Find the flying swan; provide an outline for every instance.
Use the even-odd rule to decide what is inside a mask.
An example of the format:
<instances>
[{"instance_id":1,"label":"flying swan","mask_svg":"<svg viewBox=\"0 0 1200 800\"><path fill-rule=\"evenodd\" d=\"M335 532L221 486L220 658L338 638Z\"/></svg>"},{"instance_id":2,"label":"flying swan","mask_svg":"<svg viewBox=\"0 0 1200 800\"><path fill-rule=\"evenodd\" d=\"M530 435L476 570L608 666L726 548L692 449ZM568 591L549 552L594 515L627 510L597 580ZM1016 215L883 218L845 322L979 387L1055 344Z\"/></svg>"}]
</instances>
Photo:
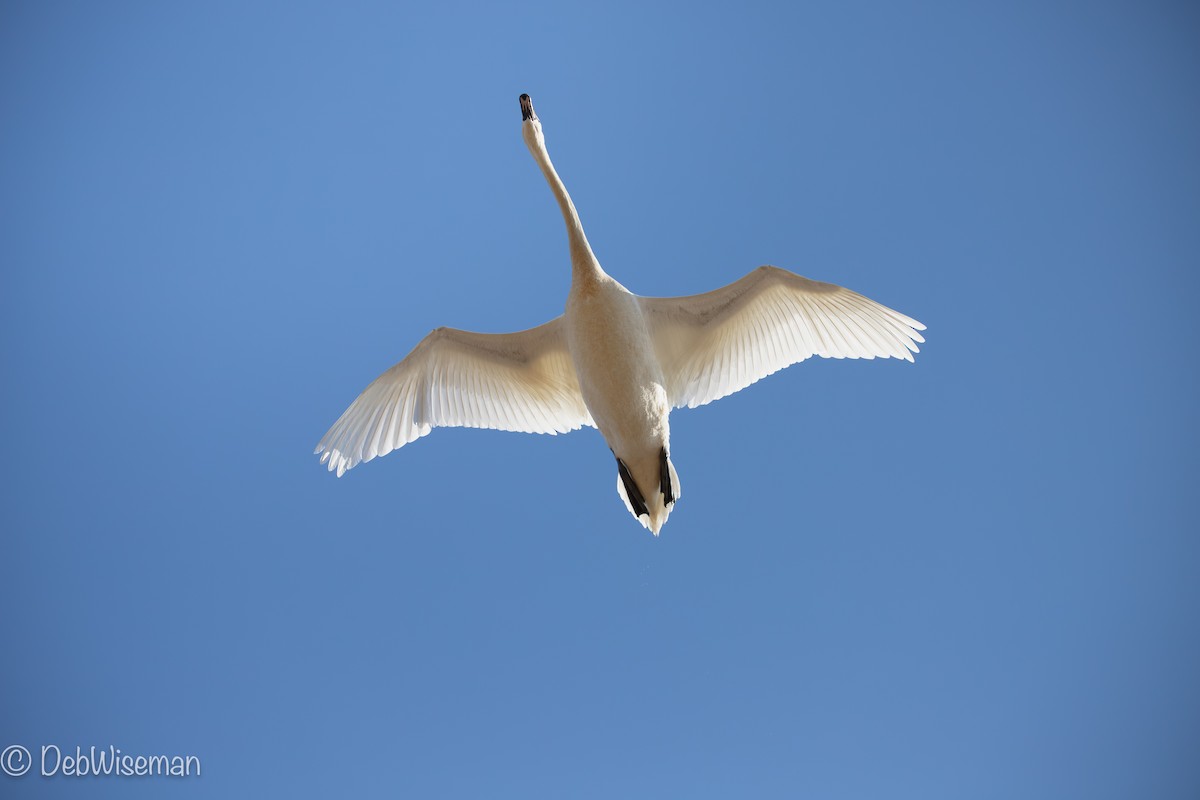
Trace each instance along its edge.
<instances>
[{"instance_id":1,"label":"flying swan","mask_svg":"<svg viewBox=\"0 0 1200 800\"><path fill-rule=\"evenodd\" d=\"M845 288L805 278L775 266L762 266L726 287L687 297L655 298L634 295L602 269L589 244L574 205L549 156L540 121L527 94L520 95L523 139L551 188L566 223L573 278L563 315L537 327L516 333L484 334L443 327L430 332L406 357L371 383L331 427L314 450L337 475L422 437L436 427L457 426L555 434L590 426L598 428L618 461L617 491L632 515L657 536L682 491L670 454L669 414L673 408L693 408L732 394L783 368L816 355L828 358L898 358L912 362L925 325Z\"/></svg>"}]
</instances>

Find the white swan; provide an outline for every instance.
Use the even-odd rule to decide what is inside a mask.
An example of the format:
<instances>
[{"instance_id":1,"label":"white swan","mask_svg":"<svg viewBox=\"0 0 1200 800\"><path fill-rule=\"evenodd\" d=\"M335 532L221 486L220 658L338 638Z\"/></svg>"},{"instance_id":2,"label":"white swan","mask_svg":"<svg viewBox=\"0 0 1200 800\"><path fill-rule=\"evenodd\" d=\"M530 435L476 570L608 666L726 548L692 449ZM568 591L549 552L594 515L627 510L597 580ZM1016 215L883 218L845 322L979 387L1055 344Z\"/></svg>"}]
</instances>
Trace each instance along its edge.
<instances>
[{"instance_id":1,"label":"white swan","mask_svg":"<svg viewBox=\"0 0 1200 800\"><path fill-rule=\"evenodd\" d=\"M401 361L370 384L327 432L314 450L337 476L360 463L384 455L444 425L559 434L586 426L597 426L618 461L617 491L635 518L657 536L682 491L670 455L669 414L672 408L700 406L737 391L785 367L816 355L835 358L893 357L913 361L923 324L842 287L813 281L774 266L762 266L732 284L704 294L671 298L638 297L603 271L591 249L574 206L548 155L540 122L527 94L520 97L525 142L549 184L565 218L573 275L564 315L533 329L509 334L483 334L442 327L431 332Z\"/></svg>"}]
</instances>

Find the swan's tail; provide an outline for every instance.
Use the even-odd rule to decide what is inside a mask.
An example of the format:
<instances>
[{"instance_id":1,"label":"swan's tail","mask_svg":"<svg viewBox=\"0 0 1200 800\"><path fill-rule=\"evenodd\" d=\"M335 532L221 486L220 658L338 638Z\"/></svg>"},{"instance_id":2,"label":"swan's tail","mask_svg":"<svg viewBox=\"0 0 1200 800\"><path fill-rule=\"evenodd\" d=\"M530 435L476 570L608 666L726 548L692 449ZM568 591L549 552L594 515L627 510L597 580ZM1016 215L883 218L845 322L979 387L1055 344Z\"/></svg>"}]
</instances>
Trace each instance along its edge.
<instances>
[{"instance_id":1,"label":"swan's tail","mask_svg":"<svg viewBox=\"0 0 1200 800\"><path fill-rule=\"evenodd\" d=\"M617 491L631 514L657 537L675 503L681 497L681 487L677 473L664 446L660 451L653 475L655 480L647 480L643 482L654 487L649 493L643 493L629 468L621 459L617 457L618 467Z\"/></svg>"}]
</instances>

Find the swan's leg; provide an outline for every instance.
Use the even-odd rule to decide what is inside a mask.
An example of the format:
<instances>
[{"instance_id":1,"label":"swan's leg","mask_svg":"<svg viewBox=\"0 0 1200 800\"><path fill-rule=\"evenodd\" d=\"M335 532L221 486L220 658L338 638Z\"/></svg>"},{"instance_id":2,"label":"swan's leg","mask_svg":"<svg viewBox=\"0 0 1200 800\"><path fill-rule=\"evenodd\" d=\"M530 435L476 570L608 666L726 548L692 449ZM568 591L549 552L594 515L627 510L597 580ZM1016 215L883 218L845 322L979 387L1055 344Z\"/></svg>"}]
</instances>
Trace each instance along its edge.
<instances>
[{"instance_id":1,"label":"swan's leg","mask_svg":"<svg viewBox=\"0 0 1200 800\"><path fill-rule=\"evenodd\" d=\"M671 476L669 457L665 447L660 448L660 486L664 501L664 506L670 506L676 499L673 488Z\"/></svg>"},{"instance_id":2,"label":"swan's leg","mask_svg":"<svg viewBox=\"0 0 1200 800\"><path fill-rule=\"evenodd\" d=\"M648 511L644 497L624 462L618 456L617 460L620 478L624 486L627 498L635 516L648 515Z\"/></svg>"}]
</instances>

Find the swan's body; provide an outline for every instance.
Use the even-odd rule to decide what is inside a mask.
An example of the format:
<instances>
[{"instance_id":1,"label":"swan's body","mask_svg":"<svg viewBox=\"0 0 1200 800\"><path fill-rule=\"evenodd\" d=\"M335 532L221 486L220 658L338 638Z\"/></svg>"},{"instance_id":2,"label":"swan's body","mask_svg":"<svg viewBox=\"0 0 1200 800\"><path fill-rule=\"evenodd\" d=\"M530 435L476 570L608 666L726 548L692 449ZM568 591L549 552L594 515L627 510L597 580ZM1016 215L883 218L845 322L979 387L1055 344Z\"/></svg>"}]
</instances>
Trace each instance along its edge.
<instances>
[{"instance_id":1,"label":"swan's body","mask_svg":"<svg viewBox=\"0 0 1200 800\"><path fill-rule=\"evenodd\" d=\"M619 461L618 491L636 518L646 517L645 524L657 534L681 491L669 458L669 401L664 387L665 379L653 347L638 298L604 273L594 277L573 280L565 315L567 344L580 386L581 394L595 424ZM665 463L670 482L664 490L662 475ZM621 464L633 482L629 486Z\"/></svg>"},{"instance_id":2,"label":"swan's body","mask_svg":"<svg viewBox=\"0 0 1200 800\"><path fill-rule=\"evenodd\" d=\"M589 246L576 210L549 158L540 124L527 95L522 95L523 137L553 191L566 223L573 275L564 315L536 328L512 334L480 334L443 327L431 332L406 358L372 382L327 433L315 450L337 474L419 438L438 426L462 426L557 434L588 425L597 427L618 460L618 491L631 513L657 536L682 490L670 456L669 414L672 408L698 406L735 392L782 368L815 355L838 358L895 357L913 361L923 324L838 286L812 281L776 267L761 267L733 284L706 294L675 298L639 298L603 271Z\"/></svg>"}]
</instances>

